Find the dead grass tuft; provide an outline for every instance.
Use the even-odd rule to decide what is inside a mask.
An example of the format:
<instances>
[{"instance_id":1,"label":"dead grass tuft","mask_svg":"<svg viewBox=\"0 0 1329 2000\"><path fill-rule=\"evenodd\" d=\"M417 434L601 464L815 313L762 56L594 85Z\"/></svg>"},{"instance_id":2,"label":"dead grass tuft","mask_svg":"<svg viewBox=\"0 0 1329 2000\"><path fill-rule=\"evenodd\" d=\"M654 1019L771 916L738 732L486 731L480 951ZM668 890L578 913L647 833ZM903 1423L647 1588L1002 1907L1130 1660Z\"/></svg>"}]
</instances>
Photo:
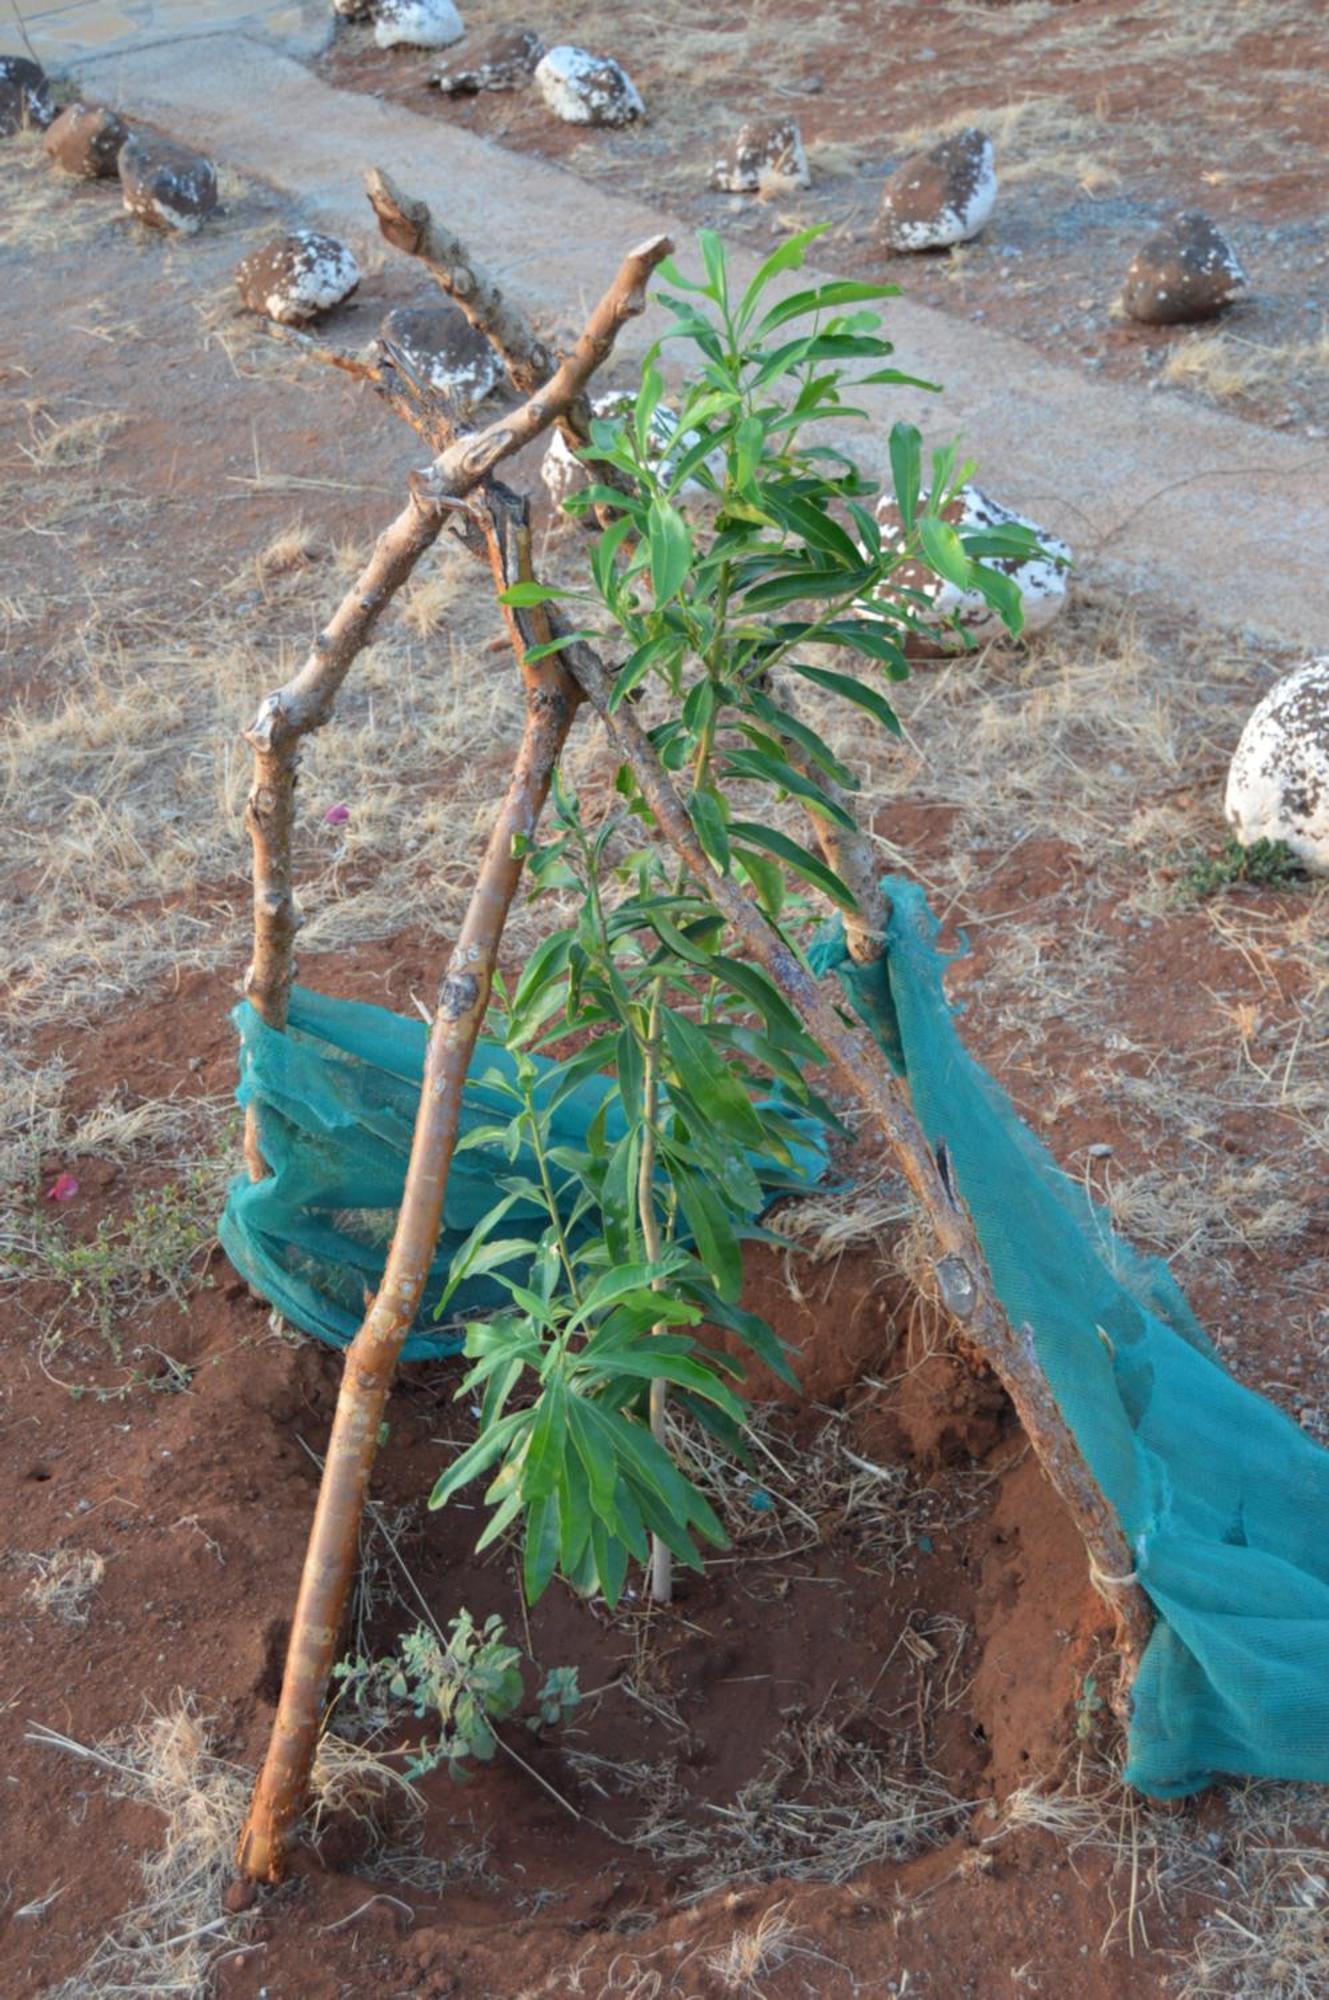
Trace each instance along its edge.
<instances>
[{"instance_id":1,"label":"dead grass tuft","mask_svg":"<svg viewBox=\"0 0 1329 2000\"><path fill-rule=\"evenodd\" d=\"M1160 379L1169 386L1188 390L1221 401L1233 401L1262 392L1290 393L1309 388L1323 389L1329 381L1329 329L1310 340L1264 343L1226 332L1190 336L1170 349L1160 371Z\"/></svg>"},{"instance_id":2,"label":"dead grass tuft","mask_svg":"<svg viewBox=\"0 0 1329 2000\"><path fill-rule=\"evenodd\" d=\"M244 1920L221 1914L223 1892L234 1873L234 1852L248 1797L249 1775L212 1754L205 1726L186 1697L178 1696L171 1709L97 1745L87 1746L37 1724L29 1730L27 1740L90 1762L107 1776L115 1796L155 1808L164 1822L161 1846L140 1863L144 1896L100 1943L83 1969L57 1991L51 2000L103 2000L114 1994L198 1996L207 1991L212 1963L240 1934Z\"/></svg>"},{"instance_id":3,"label":"dead grass tuft","mask_svg":"<svg viewBox=\"0 0 1329 2000\"><path fill-rule=\"evenodd\" d=\"M24 1600L42 1614L51 1616L76 1629L86 1627L90 1614L90 1602L105 1573L105 1558L97 1552L59 1549L49 1555L33 1554L25 1558L36 1573L24 1591Z\"/></svg>"},{"instance_id":4,"label":"dead grass tuft","mask_svg":"<svg viewBox=\"0 0 1329 2000\"><path fill-rule=\"evenodd\" d=\"M30 441L17 447L34 469L41 473L74 469L93 470L101 465L111 441L128 421L123 414L109 411L95 411L79 417L60 418L42 402L28 405Z\"/></svg>"},{"instance_id":5,"label":"dead grass tuft","mask_svg":"<svg viewBox=\"0 0 1329 2000\"><path fill-rule=\"evenodd\" d=\"M822 1957L821 1953L810 1953L788 1912L786 1902L769 1905L754 1925L736 1930L726 1946L706 1955L705 1964L717 1977L725 1994L741 1995L743 2000L763 2000L762 1981L785 1965L796 1955Z\"/></svg>"}]
</instances>

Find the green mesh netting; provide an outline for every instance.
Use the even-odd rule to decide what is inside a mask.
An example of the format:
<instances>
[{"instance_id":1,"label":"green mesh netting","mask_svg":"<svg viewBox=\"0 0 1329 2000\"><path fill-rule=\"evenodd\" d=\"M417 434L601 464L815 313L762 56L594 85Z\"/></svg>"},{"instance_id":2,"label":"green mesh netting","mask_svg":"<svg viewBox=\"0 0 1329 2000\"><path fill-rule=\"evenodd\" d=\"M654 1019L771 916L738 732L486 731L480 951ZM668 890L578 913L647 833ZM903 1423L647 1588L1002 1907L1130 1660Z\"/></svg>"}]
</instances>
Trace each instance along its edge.
<instances>
[{"instance_id":1,"label":"green mesh netting","mask_svg":"<svg viewBox=\"0 0 1329 2000\"><path fill-rule=\"evenodd\" d=\"M425 1023L364 1003L332 999L298 987L293 990L287 1031L271 1030L246 1002L233 1012L240 1039L239 1103L261 1106L264 1153L272 1172L257 1183L240 1176L232 1183L218 1231L227 1256L258 1293L302 1329L337 1347L349 1343L379 1282L401 1198L419 1096L426 1039ZM477 1222L495 1204L504 1175L535 1173L535 1158L479 1148L459 1150L449 1174L443 1229L405 1359L430 1359L458 1351L462 1335L435 1322L435 1310L451 1260ZM789 1166L749 1157L767 1199L818 1180L826 1167L820 1125L780 1106L801 1136ZM484 1082L487 1073L513 1074L513 1060L497 1042L480 1039L463 1096L462 1131L513 1115L512 1100ZM554 1143L580 1144L597 1112L617 1087L612 1078L595 1076L559 1104L551 1126ZM453 1316L493 1310L509 1296L494 1278L479 1276L459 1286L448 1308ZM606 1138L612 1144L625 1130L622 1109L611 1101L606 1110ZM517 1203L503 1226L546 1219L533 1204Z\"/></svg>"},{"instance_id":2,"label":"green mesh netting","mask_svg":"<svg viewBox=\"0 0 1329 2000\"><path fill-rule=\"evenodd\" d=\"M917 886L889 878L892 911L887 962L866 972L849 962L838 925L813 954L820 971L835 970L853 1006L909 1082L914 1106L931 1144L944 1137L1004 1309L1016 1324L1029 1324L1054 1394L1125 1531L1158 1618L1135 1687L1127 1775L1141 1790L1166 1797L1196 1791L1223 1774L1329 1781L1329 1457L1276 1408L1226 1373L1163 1263L1136 1254L1023 1125L1006 1095L962 1046L945 996L936 922ZM288 1033L276 1034L241 1006L241 1102L261 1101L271 1178L233 1185L220 1231L230 1259L258 1290L305 1330L340 1346L352 1336L379 1277L403 1182L423 1060L424 1025L380 1010L296 990ZM453 1164L442 1240L409 1357L453 1352L458 1338L432 1326L432 1303L451 1255L489 1204L508 1161L465 1150ZM569 1133L581 1134L613 1083L593 1080L559 1111ZM760 1168L769 1192L815 1179L824 1161L811 1134L796 1175ZM494 1281L480 1278L457 1295L461 1310L484 1310L502 1297ZM466 1112L473 1120L506 1110L480 1082L467 1085ZM502 1050L482 1042L473 1073L507 1063Z\"/></svg>"},{"instance_id":3,"label":"green mesh netting","mask_svg":"<svg viewBox=\"0 0 1329 2000\"><path fill-rule=\"evenodd\" d=\"M817 948L819 970L835 969L857 1013L906 1074L916 1112L931 1144L944 1138L1002 1304L1015 1325L1029 1324L1053 1392L1133 1550L1138 1575L1159 1616L1135 1685L1127 1775L1138 1788L1161 1797L1190 1793L1227 1774L1329 1781L1329 1455L1270 1403L1226 1373L1163 1262L1136 1254L1021 1122L1005 1093L964 1049L945 998L936 923L918 886L892 878L884 885L893 905L886 963L865 971L849 962L839 926Z\"/></svg>"}]
</instances>

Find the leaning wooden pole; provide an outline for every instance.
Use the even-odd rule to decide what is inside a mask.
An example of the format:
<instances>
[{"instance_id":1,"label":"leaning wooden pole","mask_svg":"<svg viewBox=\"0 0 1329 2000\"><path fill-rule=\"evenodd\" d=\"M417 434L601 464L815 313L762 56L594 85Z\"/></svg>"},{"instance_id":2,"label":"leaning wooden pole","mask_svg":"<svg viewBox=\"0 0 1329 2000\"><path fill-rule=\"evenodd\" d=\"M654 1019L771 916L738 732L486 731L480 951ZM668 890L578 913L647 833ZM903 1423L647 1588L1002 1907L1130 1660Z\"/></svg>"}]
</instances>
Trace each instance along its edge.
<instances>
[{"instance_id":1,"label":"leaning wooden pole","mask_svg":"<svg viewBox=\"0 0 1329 2000\"><path fill-rule=\"evenodd\" d=\"M402 1200L381 1284L347 1356L299 1590L273 1732L238 1848L238 1866L247 1880L280 1880L306 1799L332 1666L355 1571L360 1528L385 1405L402 1348L414 1321L438 1239L449 1173L460 1127L463 1085L488 1002L502 932L522 872L522 855L535 827L581 695L559 655L531 664L526 649L549 634L542 613L505 613L526 692L525 724L518 754L442 984L428 1041L419 1107ZM646 279L673 247L667 238L654 238L631 252L577 342L545 385L516 411L448 448L416 487L417 500L444 510L470 492L469 523L482 532L498 590L530 573L524 506L490 480L495 465L538 435L579 397L627 319L644 310ZM290 926L276 977L290 984ZM296 733L285 772L293 794ZM290 808L285 821L288 879Z\"/></svg>"},{"instance_id":2,"label":"leaning wooden pole","mask_svg":"<svg viewBox=\"0 0 1329 2000\"><path fill-rule=\"evenodd\" d=\"M962 1334L1003 1382L1043 1468L1082 1535L1088 1553L1091 1580L1114 1612L1126 1680L1132 1676L1152 1626L1152 1610L1138 1580L1125 1536L1051 1393L1028 1327L1013 1328L997 1298L968 1212L932 1150L880 1048L867 1032L845 1021L829 993L815 980L732 877L720 874L702 849L685 806L629 703L611 707L611 681L596 653L582 643L565 649L573 672L622 760L629 766L660 830L691 874L702 883L753 958L766 971L799 1015L850 1093L864 1106L915 1196L933 1237L935 1275L940 1299ZM856 894L869 900L869 913L860 912L849 933L852 952L860 964L870 962L884 950L885 910L863 835L838 831L834 842L827 834L828 858L851 869Z\"/></svg>"}]
</instances>

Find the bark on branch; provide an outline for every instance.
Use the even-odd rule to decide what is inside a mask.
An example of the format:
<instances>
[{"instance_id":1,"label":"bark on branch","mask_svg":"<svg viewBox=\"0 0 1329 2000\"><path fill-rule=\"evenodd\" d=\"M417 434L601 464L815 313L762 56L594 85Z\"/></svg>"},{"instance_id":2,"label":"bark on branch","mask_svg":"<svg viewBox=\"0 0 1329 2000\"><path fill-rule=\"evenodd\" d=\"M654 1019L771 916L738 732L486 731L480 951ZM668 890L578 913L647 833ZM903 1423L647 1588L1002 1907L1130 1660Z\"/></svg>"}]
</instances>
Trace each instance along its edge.
<instances>
[{"instance_id":1,"label":"bark on branch","mask_svg":"<svg viewBox=\"0 0 1329 2000\"><path fill-rule=\"evenodd\" d=\"M557 656L529 665L520 614L508 613L527 694L525 724L518 755L441 986L427 1046L419 1107L401 1207L378 1293L349 1349L302 1576L273 1733L237 1854L240 1870L249 1880L280 1880L294 1827L303 1813L331 1670L354 1575L362 1517L383 1414L402 1347L415 1318L438 1238L450 1168L459 1132L463 1087L488 1003L503 929L521 874L525 844L533 835L581 693ZM500 530L489 516L486 522L503 588L519 573L502 548ZM538 623L529 631L529 644L538 641Z\"/></svg>"},{"instance_id":2,"label":"bark on branch","mask_svg":"<svg viewBox=\"0 0 1329 2000\"><path fill-rule=\"evenodd\" d=\"M755 961L767 972L799 1015L846 1087L870 1115L915 1197L932 1234L938 1295L966 1341L977 1349L1001 1380L1049 1479L1079 1528L1089 1554L1091 1579L1114 1611L1126 1677L1133 1675L1152 1624L1152 1612L1137 1578L1127 1542L1054 1398L1036 1353L1030 1328L1013 1328L995 1295L970 1217L941 1167L880 1049L865 1031L845 1021L834 1003L732 878L716 871L700 844L685 805L628 703L611 708L611 682L598 656L583 643L564 649L569 666L623 761L628 764L664 836L693 876L702 883ZM856 844L837 829L839 862L860 878L869 852L860 834ZM873 877L870 908L880 923L881 898ZM860 946L866 950L872 925L860 930ZM870 957L881 955L881 935Z\"/></svg>"}]
</instances>

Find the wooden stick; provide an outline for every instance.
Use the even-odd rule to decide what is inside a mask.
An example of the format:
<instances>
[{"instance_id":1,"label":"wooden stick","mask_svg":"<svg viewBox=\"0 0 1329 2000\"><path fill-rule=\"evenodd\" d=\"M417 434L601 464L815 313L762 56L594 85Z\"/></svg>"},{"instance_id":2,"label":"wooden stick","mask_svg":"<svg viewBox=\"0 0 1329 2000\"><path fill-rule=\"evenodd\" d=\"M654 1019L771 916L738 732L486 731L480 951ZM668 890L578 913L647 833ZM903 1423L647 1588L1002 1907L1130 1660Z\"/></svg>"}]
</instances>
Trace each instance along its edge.
<instances>
[{"instance_id":1,"label":"wooden stick","mask_svg":"<svg viewBox=\"0 0 1329 2000\"><path fill-rule=\"evenodd\" d=\"M522 872L524 845L533 834L581 696L557 655L531 666L526 660L526 636L515 613L510 620L526 693L525 723L519 752L440 989L426 1052L419 1107L403 1198L381 1284L347 1357L298 1596L274 1729L237 1854L241 1873L251 1880L281 1879L292 1834L304 1809L330 1675L356 1565L360 1527L385 1406L403 1344L416 1315L438 1238L451 1163L459 1134L463 1087L488 1003L503 928Z\"/></svg>"},{"instance_id":2,"label":"wooden stick","mask_svg":"<svg viewBox=\"0 0 1329 2000\"><path fill-rule=\"evenodd\" d=\"M460 1121L463 1084L486 1009L501 935L520 878L524 843L532 834L582 693L560 654L530 665L526 649L550 636L544 611L526 614L503 607L527 695L521 747L441 987L433 1021L403 1198L379 1290L350 1346L302 1574L273 1733L238 1849L238 1867L248 1880L280 1880L305 1802L332 1665L355 1571L360 1526L387 1395L433 1259ZM673 246L661 236L631 252L576 344L541 391L500 423L451 445L434 464L430 481L416 480L412 500L434 536L448 507L489 481L469 510L485 539L496 591L531 572L525 505L488 478L494 465L533 437L578 395L609 352L621 324L644 308L646 279ZM351 660L387 599L372 592L348 598L294 681L265 703L251 736L273 795L255 806L255 867L273 901L256 947L255 991L285 1019L293 968L294 905L290 898L290 841L297 749L303 732L326 720ZM383 586L397 587L415 560L402 516L380 543Z\"/></svg>"},{"instance_id":3,"label":"wooden stick","mask_svg":"<svg viewBox=\"0 0 1329 2000\"><path fill-rule=\"evenodd\" d=\"M732 877L718 873L702 848L685 807L628 702L610 708L611 683L597 655L582 642L566 647L564 656L623 761L628 764L667 841L797 1012L847 1087L869 1113L920 1205L934 1239L934 1271L941 1301L962 1332L1001 1380L1050 1481L1075 1521L1089 1553L1091 1577L1115 1613L1124 1668L1131 1679L1152 1625L1152 1614L1122 1530L1053 1397L1028 1328L1014 1329L997 1301L971 1219L934 1154L882 1052L867 1032L846 1022L835 1005Z\"/></svg>"}]
</instances>

